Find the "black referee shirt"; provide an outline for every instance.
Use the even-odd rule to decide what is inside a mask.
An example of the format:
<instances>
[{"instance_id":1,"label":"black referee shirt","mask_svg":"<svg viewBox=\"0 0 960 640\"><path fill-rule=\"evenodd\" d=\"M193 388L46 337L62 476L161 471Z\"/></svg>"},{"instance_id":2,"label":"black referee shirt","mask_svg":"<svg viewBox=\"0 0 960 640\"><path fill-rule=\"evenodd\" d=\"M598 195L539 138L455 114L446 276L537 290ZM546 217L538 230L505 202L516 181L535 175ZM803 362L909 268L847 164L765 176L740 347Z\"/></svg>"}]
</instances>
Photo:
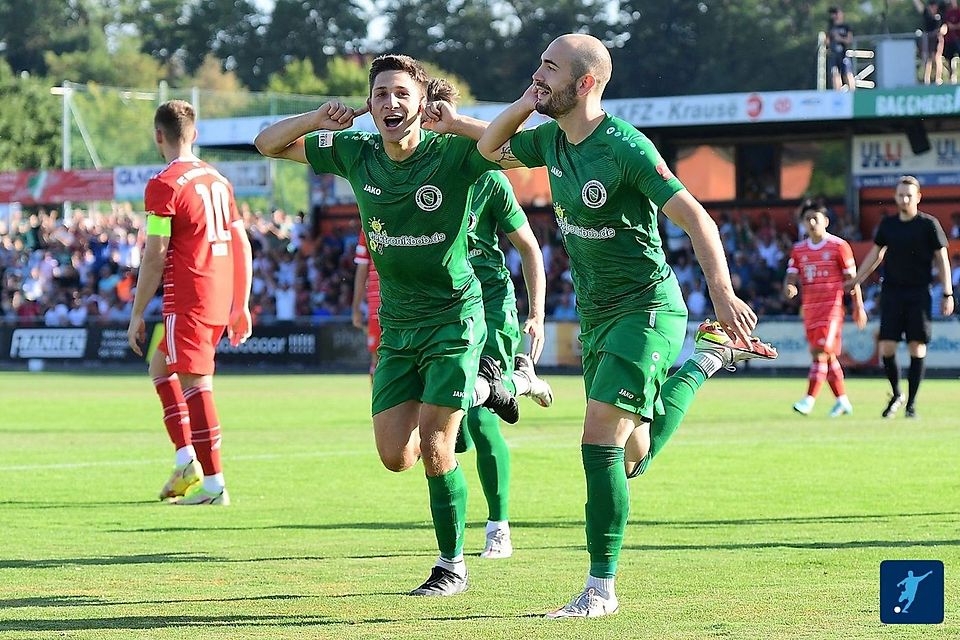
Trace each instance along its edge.
<instances>
[{"instance_id":1,"label":"black referee shirt","mask_svg":"<svg viewBox=\"0 0 960 640\"><path fill-rule=\"evenodd\" d=\"M887 216L881 220L874 240L877 245L887 248L883 263L883 285L901 288L928 288L932 281L932 262L935 254L939 249L948 245L946 236L938 220L929 214L919 212L917 216L908 222L901 221L899 214Z\"/></svg>"}]
</instances>

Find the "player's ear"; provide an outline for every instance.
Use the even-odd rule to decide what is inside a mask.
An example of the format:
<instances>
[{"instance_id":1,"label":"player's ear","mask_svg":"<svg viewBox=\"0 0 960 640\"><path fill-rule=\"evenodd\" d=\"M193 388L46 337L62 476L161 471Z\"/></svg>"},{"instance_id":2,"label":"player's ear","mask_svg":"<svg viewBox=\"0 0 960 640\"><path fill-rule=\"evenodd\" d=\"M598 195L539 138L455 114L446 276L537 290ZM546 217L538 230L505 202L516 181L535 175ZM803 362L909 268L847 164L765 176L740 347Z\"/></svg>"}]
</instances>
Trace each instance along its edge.
<instances>
[{"instance_id":1,"label":"player's ear","mask_svg":"<svg viewBox=\"0 0 960 640\"><path fill-rule=\"evenodd\" d=\"M197 140L198 136L198 130L194 127L192 135L191 144L195 144Z\"/></svg>"},{"instance_id":2,"label":"player's ear","mask_svg":"<svg viewBox=\"0 0 960 640\"><path fill-rule=\"evenodd\" d=\"M155 128L155 140L158 145L163 145L164 143L163 131L159 128Z\"/></svg>"},{"instance_id":3,"label":"player's ear","mask_svg":"<svg viewBox=\"0 0 960 640\"><path fill-rule=\"evenodd\" d=\"M596 77L591 74L586 74L577 82L577 94L580 96L584 96L590 93L597 84Z\"/></svg>"}]
</instances>

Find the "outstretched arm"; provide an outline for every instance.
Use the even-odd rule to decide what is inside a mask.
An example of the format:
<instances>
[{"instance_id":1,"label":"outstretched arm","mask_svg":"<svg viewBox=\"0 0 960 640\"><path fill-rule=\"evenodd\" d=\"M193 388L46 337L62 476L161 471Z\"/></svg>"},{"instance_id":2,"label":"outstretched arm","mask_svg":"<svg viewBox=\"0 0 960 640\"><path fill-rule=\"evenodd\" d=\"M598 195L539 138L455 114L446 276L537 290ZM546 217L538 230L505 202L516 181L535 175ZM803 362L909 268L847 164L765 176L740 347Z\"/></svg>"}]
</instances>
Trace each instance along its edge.
<instances>
[{"instance_id":1,"label":"outstretched arm","mask_svg":"<svg viewBox=\"0 0 960 640\"><path fill-rule=\"evenodd\" d=\"M231 226L231 249L233 265L233 288L232 305L227 333L231 345L236 346L246 341L252 333L252 320L249 308L250 296L252 281L252 251L246 231L241 220L237 220Z\"/></svg>"},{"instance_id":2,"label":"outstretched arm","mask_svg":"<svg viewBox=\"0 0 960 640\"><path fill-rule=\"evenodd\" d=\"M144 315L147 305L156 293L162 279L165 258L169 241L169 231L165 231L167 235L151 234L147 235L138 275L137 285L128 328L128 343L132 351L139 356L143 355L141 346L146 337ZM165 219L161 222L169 226L169 219Z\"/></svg>"},{"instance_id":3,"label":"outstretched arm","mask_svg":"<svg viewBox=\"0 0 960 640\"><path fill-rule=\"evenodd\" d=\"M478 142L478 148L484 157L505 169L525 166L513 154L510 147L510 139L522 126L525 121L535 111L537 100L536 89L531 85L525 92L522 97L497 116L489 125Z\"/></svg>"},{"instance_id":4,"label":"outstretched arm","mask_svg":"<svg viewBox=\"0 0 960 640\"><path fill-rule=\"evenodd\" d=\"M264 156L287 159L306 164L307 162L303 139L306 134L319 130L339 131L351 127L354 119L368 111L366 106L356 109L350 108L337 99L323 104L316 110L281 120L267 127L256 136L254 143L260 153Z\"/></svg>"},{"instance_id":5,"label":"outstretched arm","mask_svg":"<svg viewBox=\"0 0 960 640\"><path fill-rule=\"evenodd\" d=\"M525 285L527 290L529 307L528 317L523 327L523 332L530 336L531 340L530 354L534 362L537 363L542 352L544 340L544 319L546 279L542 253L536 238L528 222L520 227L506 236L518 251L521 257Z\"/></svg>"},{"instance_id":6,"label":"outstretched arm","mask_svg":"<svg viewBox=\"0 0 960 640\"><path fill-rule=\"evenodd\" d=\"M844 283L845 288L851 290L867 279L871 273L877 268L882 261L886 251L886 247L881 247L880 245L874 244L860 265L856 274L852 279Z\"/></svg>"},{"instance_id":7,"label":"outstretched arm","mask_svg":"<svg viewBox=\"0 0 960 640\"><path fill-rule=\"evenodd\" d=\"M704 274L718 320L723 326L749 345L751 335L757 324L757 316L747 303L739 299L734 292L724 251L717 226L701 204L685 189L673 195L662 207L664 214L685 231L690 238L698 261Z\"/></svg>"},{"instance_id":8,"label":"outstretched arm","mask_svg":"<svg viewBox=\"0 0 960 640\"><path fill-rule=\"evenodd\" d=\"M424 128L441 134L448 133L470 138L474 140L479 140L489 124L488 122L458 113L451 103L444 101L435 101L427 104L423 112L422 123Z\"/></svg>"},{"instance_id":9,"label":"outstretched arm","mask_svg":"<svg viewBox=\"0 0 960 640\"><path fill-rule=\"evenodd\" d=\"M949 316L954 312L954 295L953 284L951 278L951 271L947 248L942 246L934 257L938 264L938 268L943 290L943 299L941 303L941 311L944 317Z\"/></svg>"},{"instance_id":10,"label":"outstretched arm","mask_svg":"<svg viewBox=\"0 0 960 640\"><path fill-rule=\"evenodd\" d=\"M365 263L357 263L354 282L354 289L351 310L352 323L355 328L363 330L366 328L363 322L361 310L361 304L366 292L366 287L369 270L369 264Z\"/></svg>"}]
</instances>

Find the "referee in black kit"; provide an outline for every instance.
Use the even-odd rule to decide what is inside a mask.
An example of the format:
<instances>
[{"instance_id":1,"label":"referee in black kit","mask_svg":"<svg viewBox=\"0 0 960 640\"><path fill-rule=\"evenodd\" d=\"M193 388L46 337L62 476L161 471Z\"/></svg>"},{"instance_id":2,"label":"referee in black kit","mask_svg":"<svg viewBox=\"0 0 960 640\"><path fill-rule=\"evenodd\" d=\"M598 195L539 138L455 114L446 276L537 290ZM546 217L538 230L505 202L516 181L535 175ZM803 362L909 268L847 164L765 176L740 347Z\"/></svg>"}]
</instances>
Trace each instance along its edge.
<instances>
[{"instance_id":1,"label":"referee in black kit","mask_svg":"<svg viewBox=\"0 0 960 640\"><path fill-rule=\"evenodd\" d=\"M947 238L937 218L917 210L921 197L919 180L912 176L902 176L896 185L895 198L899 215L885 217L879 224L872 248L862 262L854 279L844 284L848 290L864 281L881 262L885 262L882 274L879 348L886 374L891 386L892 396L882 414L884 418L894 417L904 400L899 383L899 371L895 356L897 345L905 336L911 356L905 414L909 418L917 417L915 401L924 372L924 360L931 335L931 311L933 302L931 298L932 266L936 260L943 287L943 298L938 302L945 317L954 313L954 301Z\"/></svg>"}]
</instances>

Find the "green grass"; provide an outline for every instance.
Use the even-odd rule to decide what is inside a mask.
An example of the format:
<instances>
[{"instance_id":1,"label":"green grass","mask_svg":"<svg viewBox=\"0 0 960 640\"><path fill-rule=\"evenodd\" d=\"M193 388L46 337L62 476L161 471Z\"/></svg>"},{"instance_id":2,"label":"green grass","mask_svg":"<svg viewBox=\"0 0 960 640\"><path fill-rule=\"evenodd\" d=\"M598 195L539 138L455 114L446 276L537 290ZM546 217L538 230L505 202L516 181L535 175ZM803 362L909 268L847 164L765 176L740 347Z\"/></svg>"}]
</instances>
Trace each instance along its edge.
<instances>
[{"instance_id":1,"label":"green grass","mask_svg":"<svg viewBox=\"0 0 960 640\"><path fill-rule=\"evenodd\" d=\"M0 373L0 638L472 638L960 638L960 479L957 381L925 381L917 421L878 419L887 394L880 380L851 380L848 388L857 414L840 420L826 419L832 401L828 389L810 419L794 415L789 407L804 391L806 381L719 377L705 385L681 430L647 475L631 482L631 511L618 583L622 611L614 617L587 621L545 621L536 616L563 603L581 588L587 566L583 530L584 483L578 445L583 406L580 378L553 377L558 403L547 411L524 399L521 424L506 429L513 453L512 522L516 555L506 562L469 558L471 588L465 595L447 599L416 599L401 595L424 579L436 555L422 469L393 475L378 464L368 414L368 380L362 376L219 376L215 387L224 431L225 472L234 502L230 508L176 508L153 501L169 470L173 455L159 419L160 409L147 377ZM946 562L947 622L939 627L882 626L878 614L878 566L883 559L938 559ZM482 546L485 511L472 453L461 457L471 488L466 552L475 555Z\"/></svg>"}]
</instances>

